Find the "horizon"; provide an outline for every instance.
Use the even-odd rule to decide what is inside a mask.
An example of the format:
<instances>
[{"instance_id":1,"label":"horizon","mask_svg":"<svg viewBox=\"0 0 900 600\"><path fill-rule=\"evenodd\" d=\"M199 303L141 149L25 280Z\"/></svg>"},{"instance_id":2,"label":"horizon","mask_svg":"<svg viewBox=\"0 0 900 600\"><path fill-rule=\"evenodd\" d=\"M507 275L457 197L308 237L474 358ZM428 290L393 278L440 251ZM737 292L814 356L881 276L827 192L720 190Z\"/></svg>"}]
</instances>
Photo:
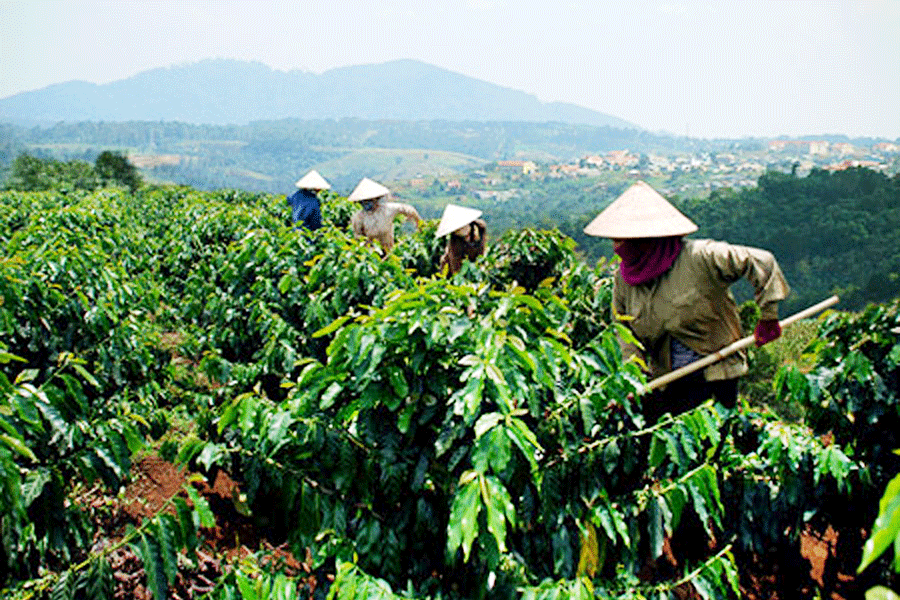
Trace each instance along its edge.
<instances>
[{"instance_id":1,"label":"horizon","mask_svg":"<svg viewBox=\"0 0 900 600\"><path fill-rule=\"evenodd\" d=\"M217 59L257 62L277 71L321 73L341 68L409 59L536 97L540 102L573 104L630 122L648 131L695 138L721 139L835 136L900 140L900 3L889 0L814 0L729 2L725 0L682 1L643 0L627 5L569 0L551 8L533 1L469 0L457 6L420 5L410 0L393 0L375 5L359 0L335 6L302 2L298 8L272 2L190 0L154 2L83 0L38 1L0 0L0 99L75 80L102 85L154 70Z\"/></svg>"}]
</instances>

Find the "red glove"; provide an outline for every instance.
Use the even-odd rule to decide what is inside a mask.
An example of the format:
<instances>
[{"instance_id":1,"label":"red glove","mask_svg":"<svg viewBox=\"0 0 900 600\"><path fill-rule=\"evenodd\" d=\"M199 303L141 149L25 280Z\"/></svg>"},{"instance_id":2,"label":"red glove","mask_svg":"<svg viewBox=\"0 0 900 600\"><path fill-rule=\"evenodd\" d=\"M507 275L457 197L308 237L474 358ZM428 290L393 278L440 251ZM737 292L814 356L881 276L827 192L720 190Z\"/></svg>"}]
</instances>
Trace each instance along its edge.
<instances>
[{"instance_id":1,"label":"red glove","mask_svg":"<svg viewBox=\"0 0 900 600\"><path fill-rule=\"evenodd\" d=\"M754 333L755 343L757 347L759 347L780 337L781 335L781 327L779 321L776 319L760 319L757 324Z\"/></svg>"}]
</instances>

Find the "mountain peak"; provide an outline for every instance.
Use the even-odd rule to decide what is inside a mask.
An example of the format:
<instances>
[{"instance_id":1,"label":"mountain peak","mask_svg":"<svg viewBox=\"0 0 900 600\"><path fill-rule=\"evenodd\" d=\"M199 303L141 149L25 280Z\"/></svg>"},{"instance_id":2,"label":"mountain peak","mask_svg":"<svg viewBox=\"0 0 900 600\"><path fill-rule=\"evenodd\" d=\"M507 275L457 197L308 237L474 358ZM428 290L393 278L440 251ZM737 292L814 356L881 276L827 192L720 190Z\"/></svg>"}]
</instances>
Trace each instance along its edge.
<instances>
[{"instance_id":1,"label":"mountain peak","mask_svg":"<svg viewBox=\"0 0 900 600\"><path fill-rule=\"evenodd\" d=\"M582 107L557 103L545 104L532 95L459 74L434 65L406 58L375 64L340 67L318 74L302 71L278 71L258 61L213 58L143 71L129 78L101 85L72 81L0 99L0 121L178 121L200 124L244 124L252 121L287 118L313 119L346 118L412 120L563 122L631 129L638 127L620 119Z\"/></svg>"}]
</instances>

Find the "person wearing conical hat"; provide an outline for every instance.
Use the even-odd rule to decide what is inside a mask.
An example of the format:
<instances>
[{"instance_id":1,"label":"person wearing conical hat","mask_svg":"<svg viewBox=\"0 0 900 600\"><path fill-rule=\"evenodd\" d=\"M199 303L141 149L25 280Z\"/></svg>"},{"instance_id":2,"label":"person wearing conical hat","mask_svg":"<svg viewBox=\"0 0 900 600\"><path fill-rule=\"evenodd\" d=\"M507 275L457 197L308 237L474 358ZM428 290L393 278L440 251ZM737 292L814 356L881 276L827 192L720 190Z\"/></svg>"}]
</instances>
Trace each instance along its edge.
<instances>
[{"instance_id":1,"label":"person wearing conical hat","mask_svg":"<svg viewBox=\"0 0 900 600\"><path fill-rule=\"evenodd\" d=\"M386 254L390 252L394 245L394 221L398 215L404 216L407 220L415 223L417 228L421 225L421 217L414 207L405 203L390 201L390 190L384 186L368 178L363 178L347 199L361 203L361 209L351 217L351 225L355 236L362 237L378 242Z\"/></svg>"},{"instance_id":2,"label":"person wearing conical hat","mask_svg":"<svg viewBox=\"0 0 900 600\"><path fill-rule=\"evenodd\" d=\"M476 209L449 204L445 208L436 233L436 237L449 236L445 250L440 261L441 270L446 264L449 276L461 270L463 260L467 259L473 261L486 252L486 223L480 218L482 211Z\"/></svg>"},{"instance_id":3,"label":"person wearing conical hat","mask_svg":"<svg viewBox=\"0 0 900 600\"><path fill-rule=\"evenodd\" d=\"M623 344L626 355L636 354L644 359L650 377L654 378L717 351L743 337L736 301L728 288L739 279L746 278L753 285L761 316L754 332L757 346L781 336L778 321L778 303L789 295L789 286L773 255L765 250L706 239L685 239L699 228L648 184L640 180L629 188L584 228L585 234L613 239L614 251L621 259L613 286L613 309L616 314L629 317L624 322L643 347L642 354L635 345ZM662 392L645 399L643 409L650 423L666 412L677 414L713 397L726 406L733 407L737 396L737 378L748 371L745 353L735 353L698 372L669 384Z\"/></svg>"},{"instance_id":4,"label":"person wearing conical hat","mask_svg":"<svg viewBox=\"0 0 900 600\"><path fill-rule=\"evenodd\" d=\"M313 231L322 227L321 207L318 193L322 191L331 189L331 185L315 170L312 170L294 184L298 189L287 200L291 208L292 221L298 229L302 227Z\"/></svg>"}]
</instances>

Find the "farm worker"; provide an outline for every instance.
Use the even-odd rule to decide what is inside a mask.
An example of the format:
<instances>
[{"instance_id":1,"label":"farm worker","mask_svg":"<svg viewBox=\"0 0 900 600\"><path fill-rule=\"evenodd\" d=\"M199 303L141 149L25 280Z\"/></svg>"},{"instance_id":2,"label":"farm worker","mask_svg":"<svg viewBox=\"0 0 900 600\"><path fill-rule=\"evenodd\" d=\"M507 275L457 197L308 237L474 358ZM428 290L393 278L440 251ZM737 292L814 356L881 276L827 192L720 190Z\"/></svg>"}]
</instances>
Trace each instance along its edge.
<instances>
[{"instance_id":1,"label":"farm worker","mask_svg":"<svg viewBox=\"0 0 900 600\"><path fill-rule=\"evenodd\" d=\"M789 287L773 255L765 250L705 239L684 239L685 235L698 231L698 227L645 182L639 181L629 188L584 228L585 234L613 239L614 252L622 259L614 280L612 304L615 314L631 318L623 321L643 346L643 357L654 378L714 352L740 339L742 335L739 314L730 286L741 278L747 278L755 289L755 299L762 313L754 333L757 347L777 338L782 334L778 319L778 302L788 295ZM644 401L644 413L650 423L666 412L681 413L712 397L727 407L734 407L737 395L737 378L748 371L745 353L739 352L670 384ZM623 344L624 355L641 355L639 349L631 344Z\"/></svg>"},{"instance_id":2,"label":"farm worker","mask_svg":"<svg viewBox=\"0 0 900 600\"><path fill-rule=\"evenodd\" d=\"M451 204L447 204L442 215L436 234L438 238L449 235L445 251L441 258L440 263L441 269L447 264L448 274L452 275L460 270L464 259L473 260L485 253L486 247L486 223L480 218L482 211L475 209Z\"/></svg>"},{"instance_id":3,"label":"farm worker","mask_svg":"<svg viewBox=\"0 0 900 600\"><path fill-rule=\"evenodd\" d=\"M355 236L362 237L379 242L385 253L390 252L394 245L394 221L398 215L404 215L408 221L415 222L417 229L421 223L421 219L415 208L408 204L389 201L390 195L390 190L382 185L368 178L363 178L358 184L349 197L350 201L360 202L361 210L354 214L351 219L351 225Z\"/></svg>"},{"instance_id":4,"label":"farm worker","mask_svg":"<svg viewBox=\"0 0 900 600\"><path fill-rule=\"evenodd\" d=\"M315 170L311 170L295 184L298 189L288 199L292 214L292 221L298 228L304 227L310 230L316 230L322 226L321 218L320 201L318 195L320 191L331 189L331 185Z\"/></svg>"}]
</instances>

